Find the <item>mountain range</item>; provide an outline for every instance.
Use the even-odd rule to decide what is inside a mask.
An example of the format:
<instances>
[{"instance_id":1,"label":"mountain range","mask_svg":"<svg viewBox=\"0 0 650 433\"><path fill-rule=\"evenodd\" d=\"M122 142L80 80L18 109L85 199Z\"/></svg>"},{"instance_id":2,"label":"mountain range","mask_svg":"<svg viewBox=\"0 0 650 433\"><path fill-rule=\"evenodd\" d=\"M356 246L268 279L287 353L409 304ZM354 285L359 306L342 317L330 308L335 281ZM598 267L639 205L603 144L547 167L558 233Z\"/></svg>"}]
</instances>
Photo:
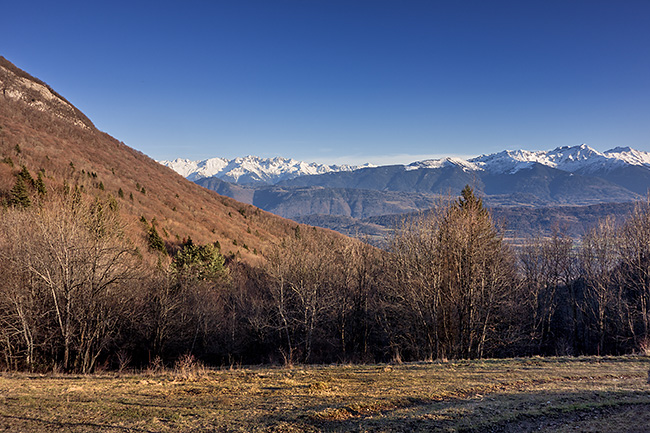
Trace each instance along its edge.
<instances>
[{"instance_id":1,"label":"mountain range","mask_svg":"<svg viewBox=\"0 0 650 433\"><path fill-rule=\"evenodd\" d=\"M468 159L446 158L419 161L404 165L370 166L327 166L279 158L266 159L251 156L229 160L215 158L203 161L176 160L162 162L198 184L222 194L294 220L335 229L351 235L362 226L371 234L377 234L376 223L368 223L365 219L394 215L405 214L425 210L435 206L444 197L456 195L467 183L475 189L489 206L541 209L548 214L550 208L565 208L569 206L591 206L597 213L627 211L630 205L600 208L594 205L636 202L646 196L650 187L650 153L619 146L603 153L583 144L556 148L548 151L509 150ZM516 213L509 212L509 219L516 218Z\"/></svg>"},{"instance_id":2,"label":"mountain range","mask_svg":"<svg viewBox=\"0 0 650 433\"><path fill-rule=\"evenodd\" d=\"M404 166L405 170L436 169L448 167L457 167L465 171L487 172L493 174L514 174L520 170L529 169L538 164L568 172L585 174L609 171L632 166L650 168L650 153L625 147L617 147L601 153L585 144L576 146L566 146L547 151L509 150L468 159L450 157L418 161ZM238 184L274 184L301 176L354 171L365 168L377 167L369 163L360 166L348 165L327 165L300 161L280 157L270 158L262 158L251 155L234 159L214 158L197 161L179 158L171 161L159 161L190 180L214 177Z\"/></svg>"},{"instance_id":3,"label":"mountain range","mask_svg":"<svg viewBox=\"0 0 650 433\"><path fill-rule=\"evenodd\" d=\"M160 163L170 168L190 180L195 181L205 178L216 178L239 184L273 184L300 176L322 174L343 171L353 171L360 168L372 167L371 163L362 166L342 165L327 165L315 163L309 163L280 157L270 158L262 158L254 156L247 156L229 160L217 157L199 161L194 161L180 158L170 161L160 161Z\"/></svg>"}]
</instances>

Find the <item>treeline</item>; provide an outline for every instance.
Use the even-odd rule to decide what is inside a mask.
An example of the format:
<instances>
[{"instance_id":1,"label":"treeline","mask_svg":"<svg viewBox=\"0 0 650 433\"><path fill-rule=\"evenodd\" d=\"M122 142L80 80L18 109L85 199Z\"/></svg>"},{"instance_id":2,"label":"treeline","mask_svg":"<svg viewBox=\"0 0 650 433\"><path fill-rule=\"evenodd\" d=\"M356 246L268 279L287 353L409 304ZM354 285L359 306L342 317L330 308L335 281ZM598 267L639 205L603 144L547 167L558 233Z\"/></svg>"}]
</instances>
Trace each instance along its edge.
<instances>
[{"instance_id":1,"label":"treeline","mask_svg":"<svg viewBox=\"0 0 650 433\"><path fill-rule=\"evenodd\" d=\"M317 231L300 226L275 249L264 252L266 264L255 267L221 254L218 245L194 245L189 238L177 247L162 244L153 222L140 221L140 239L129 237L114 200L104 200L76 192L54 193L27 206L8 206L0 215L0 368L39 371L55 369L80 372L168 364L189 353L209 364L370 362L541 355L622 354L648 347L650 332L650 206L640 204L624 225L617 227L609 220L602 221L578 243L558 233L549 239L534 239L515 252L480 201L467 186L460 197L430 213L404 222L391 237L388 251L378 250L359 241L320 237Z\"/></svg>"}]
</instances>

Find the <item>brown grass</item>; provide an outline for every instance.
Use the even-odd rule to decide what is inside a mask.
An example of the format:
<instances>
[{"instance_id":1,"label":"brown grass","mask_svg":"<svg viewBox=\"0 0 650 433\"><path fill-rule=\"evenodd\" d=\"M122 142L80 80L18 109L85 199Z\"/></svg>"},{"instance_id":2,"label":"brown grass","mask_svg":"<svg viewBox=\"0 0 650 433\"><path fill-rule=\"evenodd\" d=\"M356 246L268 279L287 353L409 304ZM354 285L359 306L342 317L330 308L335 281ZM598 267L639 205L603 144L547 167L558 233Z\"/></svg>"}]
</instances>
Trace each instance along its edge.
<instances>
[{"instance_id":1,"label":"brown grass","mask_svg":"<svg viewBox=\"0 0 650 433\"><path fill-rule=\"evenodd\" d=\"M209 370L184 360L190 374L183 373L180 363L174 371L142 374L83 376L7 374L0 377L0 430L15 431L205 431L536 431L637 431L650 419L650 387L646 382L649 361L643 357L614 358L543 358L361 366L355 365L282 368L247 368L231 370Z\"/></svg>"}]
</instances>

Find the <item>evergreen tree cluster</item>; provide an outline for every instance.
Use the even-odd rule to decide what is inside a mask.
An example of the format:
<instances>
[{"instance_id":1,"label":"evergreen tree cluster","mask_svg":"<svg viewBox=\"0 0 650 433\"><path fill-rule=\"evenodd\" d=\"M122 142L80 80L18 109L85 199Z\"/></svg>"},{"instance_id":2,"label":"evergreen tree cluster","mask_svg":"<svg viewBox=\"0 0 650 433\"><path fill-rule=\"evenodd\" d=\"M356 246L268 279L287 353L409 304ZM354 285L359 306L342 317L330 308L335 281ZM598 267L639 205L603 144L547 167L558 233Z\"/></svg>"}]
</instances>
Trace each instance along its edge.
<instances>
[{"instance_id":1,"label":"evergreen tree cluster","mask_svg":"<svg viewBox=\"0 0 650 433\"><path fill-rule=\"evenodd\" d=\"M37 194L40 198L46 195L47 191L43 178L43 172L42 170L38 172L36 181L32 176L26 166L22 164L20 172L16 173L16 180L13 187L9 192L9 204L14 207L25 208L31 206L33 194Z\"/></svg>"}]
</instances>

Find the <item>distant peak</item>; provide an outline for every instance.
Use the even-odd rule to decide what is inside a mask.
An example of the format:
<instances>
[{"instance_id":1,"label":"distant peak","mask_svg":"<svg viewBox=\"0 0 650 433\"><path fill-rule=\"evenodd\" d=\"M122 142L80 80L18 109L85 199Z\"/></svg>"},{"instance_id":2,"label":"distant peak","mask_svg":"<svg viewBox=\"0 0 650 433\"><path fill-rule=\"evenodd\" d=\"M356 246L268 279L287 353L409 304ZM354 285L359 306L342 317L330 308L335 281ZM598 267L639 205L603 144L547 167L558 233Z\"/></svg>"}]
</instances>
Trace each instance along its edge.
<instances>
[{"instance_id":1,"label":"distant peak","mask_svg":"<svg viewBox=\"0 0 650 433\"><path fill-rule=\"evenodd\" d=\"M594 151L596 150L592 148L588 145L584 143L582 143L582 144L570 146L561 146L554 149L550 152L563 152L571 150L587 150Z\"/></svg>"},{"instance_id":2,"label":"distant peak","mask_svg":"<svg viewBox=\"0 0 650 433\"><path fill-rule=\"evenodd\" d=\"M411 163L405 166L407 170L427 169L427 168L431 169L447 167L458 167L466 171L475 171L480 169L477 165L469 161L455 157L447 157L439 159L430 159Z\"/></svg>"},{"instance_id":3,"label":"distant peak","mask_svg":"<svg viewBox=\"0 0 650 433\"><path fill-rule=\"evenodd\" d=\"M628 146L622 147L619 146L609 150L608 150L603 153L619 153L630 152L634 151L633 149Z\"/></svg>"}]
</instances>

